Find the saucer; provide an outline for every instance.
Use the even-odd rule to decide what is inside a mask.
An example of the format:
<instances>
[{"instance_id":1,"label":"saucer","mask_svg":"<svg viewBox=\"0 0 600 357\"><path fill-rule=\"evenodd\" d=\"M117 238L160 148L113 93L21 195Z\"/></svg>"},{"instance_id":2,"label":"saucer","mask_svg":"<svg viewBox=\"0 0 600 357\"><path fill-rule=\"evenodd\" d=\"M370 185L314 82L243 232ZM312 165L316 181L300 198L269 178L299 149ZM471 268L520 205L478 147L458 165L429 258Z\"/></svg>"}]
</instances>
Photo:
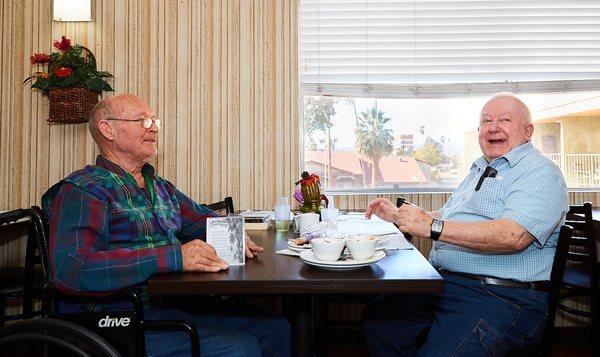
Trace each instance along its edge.
<instances>
[{"instance_id":1,"label":"saucer","mask_svg":"<svg viewBox=\"0 0 600 357\"><path fill-rule=\"evenodd\" d=\"M370 258L365 260L357 260L350 258L345 260L329 261L323 261L316 258L312 250L303 250L300 254L300 259L304 262L310 265L316 266L329 269L338 269L343 270L354 269L370 265L380 260L386 256L385 252L381 251L376 251L374 255Z\"/></svg>"},{"instance_id":2,"label":"saucer","mask_svg":"<svg viewBox=\"0 0 600 357\"><path fill-rule=\"evenodd\" d=\"M292 250L299 252L301 252L308 249L311 249L312 247L311 243L307 243L303 245L298 245L294 242L290 240L289 242L288 240L288 247Z\"/></svg>"}]
</instances>

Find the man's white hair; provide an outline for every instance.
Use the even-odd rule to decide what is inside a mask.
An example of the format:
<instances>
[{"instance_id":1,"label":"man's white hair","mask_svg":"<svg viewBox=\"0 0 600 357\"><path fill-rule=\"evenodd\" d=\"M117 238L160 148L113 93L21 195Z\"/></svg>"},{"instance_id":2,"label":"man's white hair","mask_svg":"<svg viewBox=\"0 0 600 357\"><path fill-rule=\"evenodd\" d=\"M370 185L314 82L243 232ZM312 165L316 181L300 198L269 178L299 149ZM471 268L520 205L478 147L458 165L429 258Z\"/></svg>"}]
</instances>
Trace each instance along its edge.
<instances>
[{"instance_id":1,"label":"man's white hair","mask_svg":"<svg viewBox=\"0 0 600 357\"><path fill-rule=\"evenodd\" d=\"M486 103L486 105L495 99L502 98L509 98L513 99L519 103L521 107L522 116L523 116L525 123L531 123L532 121L531 114L529 109L527 105L517 96L511 92L506 91L502 92L498 92L492 95L490 99ZM486 106L484 105L480 114L480 118L483 113L483 109Z\"/></svg>"}]
</instances>

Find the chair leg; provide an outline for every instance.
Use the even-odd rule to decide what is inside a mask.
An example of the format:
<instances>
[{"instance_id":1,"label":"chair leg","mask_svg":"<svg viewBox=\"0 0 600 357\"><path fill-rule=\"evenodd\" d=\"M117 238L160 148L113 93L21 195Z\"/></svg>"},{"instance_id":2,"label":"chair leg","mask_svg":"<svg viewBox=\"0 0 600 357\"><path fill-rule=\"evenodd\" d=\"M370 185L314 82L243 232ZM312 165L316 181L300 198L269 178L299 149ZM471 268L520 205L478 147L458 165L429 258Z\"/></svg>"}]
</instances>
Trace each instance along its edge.
<instances>
[{"instance_id":1,"label":"chair leg","mask_svg":"<svg viewBox=\"0 0 600 357\"><path fill-rule=\"evenodd\" d=\"M600 355L600 344L599 340L600 330L600 297L597 293L594 297L590 307L592 330L592 346L594 353L596 356Z\"/></svg>"},{"instance_id":2,"label":"chair leg","mask_svg":"<svg viewBox=\"0 0 600 357\"><path fill-rule=\"evenodd\" d=\"M5 298L3 297L4 298L0 298L0 327L3 327L5 323L5 307L6 309L5 302Z\"/></svg>"}]
</instances>

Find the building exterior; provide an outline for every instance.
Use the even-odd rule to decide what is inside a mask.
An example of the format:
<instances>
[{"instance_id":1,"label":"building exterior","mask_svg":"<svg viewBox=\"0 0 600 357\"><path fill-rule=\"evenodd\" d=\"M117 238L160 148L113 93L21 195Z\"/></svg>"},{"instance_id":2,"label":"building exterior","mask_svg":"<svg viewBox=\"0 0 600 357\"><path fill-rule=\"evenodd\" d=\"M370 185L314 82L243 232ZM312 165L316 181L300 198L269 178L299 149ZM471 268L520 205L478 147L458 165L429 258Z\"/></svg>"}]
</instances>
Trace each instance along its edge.
<instances>
[{"instance_id":1,"label":"building exterior","mask_svg":"<svg viewBox=\"0 0 600 357\"><path fill-rule=\"evenodd\" d=\"M337 151L331 152L331 181L327 183L326 167L328 163L328 151L305 151L305 169L322 177L324 186L330 189L347 189L371 187L372 167L370 160L361 157L353 151ZM393 156L381 157L379 164L381 175L377 180L377 187L419 187L425 185L431 181L431 169L430 165L420 162L412 157L404 156L399 157Z\"/></svg>"}]
</instances>

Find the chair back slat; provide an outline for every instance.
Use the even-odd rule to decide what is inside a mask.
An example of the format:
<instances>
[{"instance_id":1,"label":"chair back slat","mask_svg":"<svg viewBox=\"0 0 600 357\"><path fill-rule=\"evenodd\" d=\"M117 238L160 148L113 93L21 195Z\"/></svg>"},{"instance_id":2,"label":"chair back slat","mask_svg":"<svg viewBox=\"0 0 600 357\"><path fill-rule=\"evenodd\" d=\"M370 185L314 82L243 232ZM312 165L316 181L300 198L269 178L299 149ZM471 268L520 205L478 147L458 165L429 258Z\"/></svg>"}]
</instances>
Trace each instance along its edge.
<instances>
[{"instance_id":1,"label":"chair back slat","mask_svg":"<svg viewBox=\"0 0 600 357\"><path fill-rule=\"evenodd\" d=\"M566 217L565 224L573 227L573 233L569 245L567 260L571 260L577 262L592 264L597 261L596 245L594 233L594 226L592 214L592 206L590 202L586 202L581 205L571 205Z\"/></svg>"},{"instance_id":2,"label":"chair back slat","mask_svg":"<svg viewBox=\"0 0 600 357\"><path fill-rule=\"evenodd\" d=\"M206 207L221 214L233 214L235 211L232 197L228 196L229 197L226 197L221 201L216 202L208 204L205 204Z\"/></svg>"}]
</instances>

